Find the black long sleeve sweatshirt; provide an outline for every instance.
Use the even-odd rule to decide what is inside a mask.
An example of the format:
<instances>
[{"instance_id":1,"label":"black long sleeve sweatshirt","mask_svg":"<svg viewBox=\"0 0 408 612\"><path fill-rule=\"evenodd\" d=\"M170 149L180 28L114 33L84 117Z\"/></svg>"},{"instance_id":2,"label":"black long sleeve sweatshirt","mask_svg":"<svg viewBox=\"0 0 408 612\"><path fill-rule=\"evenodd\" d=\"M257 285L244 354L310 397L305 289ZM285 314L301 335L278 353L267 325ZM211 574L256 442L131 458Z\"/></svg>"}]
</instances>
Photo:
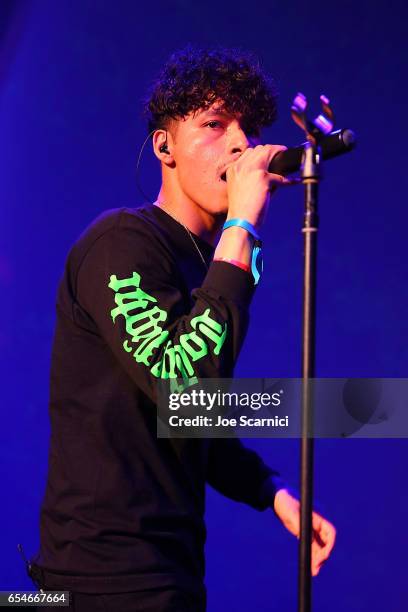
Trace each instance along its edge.
<instances>
[{"instance_id":1,"label":"black long sleeve sweatshirt","mask_svg":"<svg viewBox=\"0 0 408 612\"><path fill-rule=\"evenodd\" d=\"M118 592L173 586L199 592L203 586L205 529L204 518L206 482L228 497L263 511L271 505L280 481L277 474L237 439L157 439L155 389L159 378L192 376L203 377L231 377L247 329L249 305L254 291L252 275L226 262L212 262L214 248L199 237L193 236L208 265L208 273L186 229L156 205L145 205L137 209L117 209L105 212L84 232L69 253L57 297L57 321L52 353L50 399L51 432L48 479L40 519L40 550L34 561L47 575L47 588L61 588L87 592Z\"/></svg>"}]
</instances>

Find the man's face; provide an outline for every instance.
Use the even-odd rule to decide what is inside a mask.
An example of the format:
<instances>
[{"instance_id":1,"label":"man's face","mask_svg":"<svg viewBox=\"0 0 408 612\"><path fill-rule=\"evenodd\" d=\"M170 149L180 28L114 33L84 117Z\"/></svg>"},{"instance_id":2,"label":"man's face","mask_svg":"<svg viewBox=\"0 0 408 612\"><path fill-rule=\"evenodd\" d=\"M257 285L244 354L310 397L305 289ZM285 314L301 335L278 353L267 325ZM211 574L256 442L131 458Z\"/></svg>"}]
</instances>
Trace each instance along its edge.
<instances>
[{"instance_id":1,"label":"man's face","mask_svg":"<svg viewBox=\"0 0 408 612\"><path fill-rule=\"evenodd\" d=\"M185 118L177 121L173 136L172 152L175 160L175 170L179 187L185 197L198 207L213 215L226 214L228 209L227 183L220 177L225 173L227 166L239 158L248 147L256 146L260 142L259 137L247 132L240 117L229 114L223 110L220 103L215 102L209 108L192 113Z\"/></svg>"}]
</instances>

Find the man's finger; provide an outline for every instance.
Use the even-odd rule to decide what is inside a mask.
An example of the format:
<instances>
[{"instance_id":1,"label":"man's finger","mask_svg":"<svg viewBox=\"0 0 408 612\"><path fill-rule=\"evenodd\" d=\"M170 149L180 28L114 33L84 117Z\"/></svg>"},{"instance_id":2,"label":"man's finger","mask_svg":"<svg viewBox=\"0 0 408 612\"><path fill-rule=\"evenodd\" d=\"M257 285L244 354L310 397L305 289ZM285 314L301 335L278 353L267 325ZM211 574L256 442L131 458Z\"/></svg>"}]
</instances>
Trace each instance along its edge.
<instances>
[{"instance_id":1,"label":"man's finger","mask_svg":"<svg viewBox=\"0 0 408 612\"><path fill-rule=\"evenodd\" d=\"M321 548L321 547L315 539L312 543L312 565L318 567L322 565L324 561L326 561L329 555L326 550L325 548Z\"/></svg>"},{"instance_id":2,"label":"man's finger","mask_svg":"<svg viewBox=\"0 0 408 612\"><path fill-rule=\"evenodd\" d=\"M336 531L333 525L323 519L321 520L317 520L315 524L320 528L314 531L312 546L312 559L314 564L319 567L328 559L334 546L336 535Z\"/></svg>"},{"instance_id":3,"label":"man's finger","mask_svg":"<svg viewBox=\"0 0 408 612\"><path fill-rule=\"evenodd\" d=\"M329 556L334 546L336 538L336 530L333 525L325 521L323 521L321 532L322 537L325 542L325 550L328 556Z\"/></svg>"},{"instance_id":4,"label":"man's finger","mask_svg":"<svg viewBox=\"0 0 408 612\"><path fill-rule=\"evenodd\" d=\"M336 530L334 526L328 521L324 519L320 516L316 514L316 518L313 516L313 528L316 533L322 541L325 549L331 551L334 545L336 537Z\"/></svg>"},{"instance_id":5,"label":"man's finger","mask_svg":"<svg viewBox=\"0 0 408 612\"><path fill-rule=\"evenodd\" d=\"M270 191L274 190L280 186L288 186L298 184L300 183L300 179L296 177L294 178L289 178L282 175L272 173L268 173L269 184L270 186Z\"/></svg>"},{"instance_id":6,"label":"man's finger","mask_svg":"<svg viewBox=\"0 0 408 612\"><path fill-rule=\"evenodd\" d=\"M272 173L268 173L268 178L271 183L275 183L279 184L291 182L288 179L282 175Z\"/></svg>"},{"instance_id":7,"label":"man's finger","mask_svg":"<svg viewBox=\"0 0 408 612\"><path fill-rule=\"evenodd\" d=\"M332 542L334 543L336 532L335 527L331 523L315 512L313 512L312 518L312 522L313 530L318 533L320 537L325 543Z\"/></svg>"}]
</instances>

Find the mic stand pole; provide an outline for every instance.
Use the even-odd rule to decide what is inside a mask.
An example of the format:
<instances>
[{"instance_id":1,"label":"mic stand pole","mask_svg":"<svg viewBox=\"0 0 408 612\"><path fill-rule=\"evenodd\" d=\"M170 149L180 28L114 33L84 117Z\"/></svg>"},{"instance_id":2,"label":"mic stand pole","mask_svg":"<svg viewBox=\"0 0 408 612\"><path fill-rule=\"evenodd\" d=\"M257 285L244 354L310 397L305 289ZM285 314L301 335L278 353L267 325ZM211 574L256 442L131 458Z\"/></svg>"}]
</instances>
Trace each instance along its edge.
<instances>
[{"instance_id":1,"label":"mic stand pole","mask_svg":"<svg viewBox=\"0 0 408 612\"><path fill-rule=\"evenodd\" d=\"M304 235L304 277L303 300L303 333L302 356L302 426L301 449L301 498L300 521L299 564L298 584L299 588L299 612L311 612L311 556L312 534L313 486L313 469L314 449L313 428L313 395L312 380L315 374L315 306L316 284L316 262L318 218L317 214L320 156L318 145L309 141L306 145L304 151L301 177L305 188L305 206L304 223L302 231Z\"/></svg>"},{"instance_id":2,"label":"mic stand pole","mask_svg":"<svg viewBox=\"0 0 408 612\"><path fill-rule=\"evenodd\" d=\"M311 556L313 536L312 518L313 508L313 472L314 450L313 403L313 380L315 376L315 312L316 290L316 264L318 221L318 188L321 175L320 169L322 156L319 144L325 136L338 134L344 132L331 133L334 125L334 115L328 98L323 95L319 96L323 111L312 121L307 118L307 98L299 92L292 103L291 114L294 121L305 133L307 138L303 151L301 177L305 193L305 210L303 230L304 241L303 331L302 354L302 388L301 403L302 407L301 430L301 488L299 560L298 583L299 588L298 599L298 612L311 612L312 589L311 572ZM351 141L345 143L344 153L354 147L354 135L351 131L352 136Z\"/></svg>"},{"instance_id":3,"label":"mic stand pole","mask_svg":"<svg viewBox=\"0 0 408 612\"><path fill-rule=\"evenodd\" d=\"M311 612L311 571L313 488L313 456L314 450L313 427L313 380L315 373L315 306L316 284L316 261L318 218L317 210L321 155L319 144L323 136L329 134L333 127L333 112L328 98L321 94L322 113L313 121L308 120L306 112L308 103L305 96L299 92L292 103L291 114L294 121L305 133L307 138L302 156L301 178L304 185L305 197L305 210L303 231L304 237L304 275L303 318L302 367L302 387L301 402L302 406L301 441L301 488L299 560L298 575L298 612Z\"/></svg>"}]
</instances>

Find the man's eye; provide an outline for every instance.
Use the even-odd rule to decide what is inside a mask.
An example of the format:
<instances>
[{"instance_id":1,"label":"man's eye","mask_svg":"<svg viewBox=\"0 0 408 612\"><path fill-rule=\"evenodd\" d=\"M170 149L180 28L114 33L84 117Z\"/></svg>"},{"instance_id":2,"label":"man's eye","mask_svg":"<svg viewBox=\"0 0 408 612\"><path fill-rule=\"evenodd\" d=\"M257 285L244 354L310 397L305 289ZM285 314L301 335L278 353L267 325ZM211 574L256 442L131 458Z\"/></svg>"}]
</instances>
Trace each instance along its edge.
<instances>
[{"instance_id":1,"label":"man's eye","mask_svg":"<svg viewBox=\"0 0 408 612\"><path fill-rule=\"evenodd\" d=\"M205 124L205 127L215 128L218 127L222 127L221 122L213 120Z\"/></svg>"}]
</instances>

